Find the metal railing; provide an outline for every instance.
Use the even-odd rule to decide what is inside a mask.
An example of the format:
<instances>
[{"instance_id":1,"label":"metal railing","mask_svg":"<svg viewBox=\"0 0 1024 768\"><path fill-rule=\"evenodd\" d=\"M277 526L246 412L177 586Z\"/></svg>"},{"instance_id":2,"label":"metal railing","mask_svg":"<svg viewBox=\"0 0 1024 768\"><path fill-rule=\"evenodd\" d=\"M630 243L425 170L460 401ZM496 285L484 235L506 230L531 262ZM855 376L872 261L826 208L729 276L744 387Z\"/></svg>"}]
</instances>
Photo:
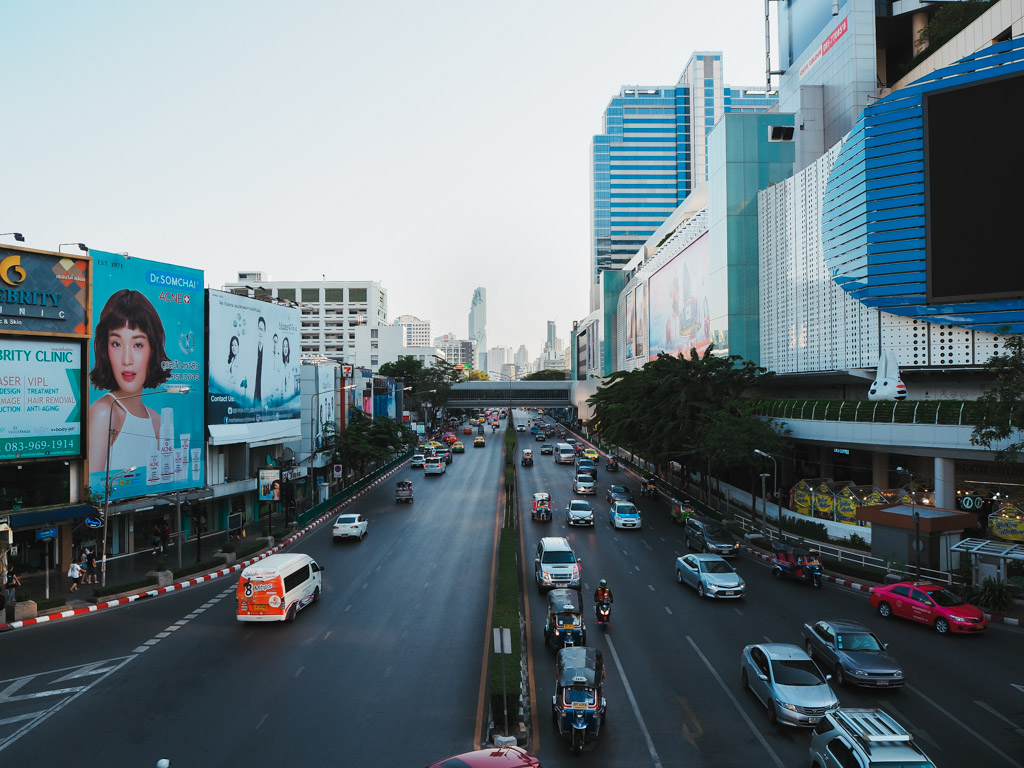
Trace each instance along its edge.
<instances>
[{"instance_id":1,"label":"metal railing","mask_svg":"<svg viewBox=\"0 0 1024 768\"><path fill-rule=\"evenodd\" d=\"M406 461L412 456L414 449L410 449L399 455L386 464L381 466L362 478L341 490L327 499L298 514L296 526L300 530L333 508L369 486L379 478Z\"/></svg>"},{"instance_id":2,"label":"metal railing","mask_svg":"<svg viewBox=\"0 0 1024 768\"><path fill-rule=\"evenodd\" d=\"M896 401L873 401L848 400L763 398L754 400L753 414L760 416L783 419L803 419L820 421L936 425L975 426L980 418L980 405L975 401L944 400Z\"/></svg>"}]
</instances>

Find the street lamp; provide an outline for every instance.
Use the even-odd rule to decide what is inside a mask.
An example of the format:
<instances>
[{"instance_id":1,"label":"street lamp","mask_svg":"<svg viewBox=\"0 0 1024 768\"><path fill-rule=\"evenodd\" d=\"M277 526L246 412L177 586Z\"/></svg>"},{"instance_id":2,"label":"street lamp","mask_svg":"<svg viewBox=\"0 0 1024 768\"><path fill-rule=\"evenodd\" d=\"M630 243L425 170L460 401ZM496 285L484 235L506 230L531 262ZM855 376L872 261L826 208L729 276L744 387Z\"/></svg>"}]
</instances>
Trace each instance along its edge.
<instances>
[{"instance_id":1,"label":"street lamp","mask_svg":"<svg viewBox=\"0 0 1024 768\"><path fill-rule=\"evenodd\" d=\"M916 504L916 500L914 496L914 476L911 470L901 467L897 467L896 472L909 476L910 482L910 492L912 503L912 513L915 529L913 546L915 553L915 560L916 578L919 582L921 578L921 572L920 555L922 547L920 537L920 514Z\"/></svg>"},{"instance_id":2,"label":"street lamp","mask_svg":"<svg viewBox=\"0 0 1024 768\"><path fill-rule=\"evenodd\" d=\"M107 535L111 487L110 466L110 454L113 435L112 423L113 407L111 407L108 416L105 473L103 525L101 567L101 587L106 587ZM119 404L125 400L139 398L154 394L187 394L190 390L190 386L172 386L164 389L160 389L120 398L110 395ZM117 474L122 474L134 471L138 467L132 467Z\"/></svg>"},{"instance_id":3,"label":"street lamp","mask_svg":"<svg viewBox=\"0 0 1024 768\"><path fill-rule=\"evenodd\" d=\"M25 238L23 234L19 232L9 232L7 233L0 233L0 236L5 236L12 235L17 242L24 242Z\"/></svg>"},{"instance_id":4,"label":"street lamp","mask_svg":"<svg viewBox=\"0 0 1024 768\"><path fill-rule=\"evenodd\" d=\"M760 456L771 459L773 463L774 476L773 479L773 493L775 494L777 505L777 524L779 531L779 535L780 543L782 540L781 503L781 499L779 492L777 478L777 462L773 455L758 449L754 449L754 453ZM764 506L765 510L766 526L767 528L766 498ZM764 495L764 488L762 490Z\"/></svg>"},{"instance_id":5,"label":"street lamp","mask_svg":"<svg viewBox=\"0 0 1024 768\"><path fill-rule=\"evenodd\" d=\"M60 248L67 246L77 246L79 250L88 253L89 249L87 245L81 242L71 242L69 243L63 243L58 246L58 253L61 253Z\"/></svg>"}]
</instances>

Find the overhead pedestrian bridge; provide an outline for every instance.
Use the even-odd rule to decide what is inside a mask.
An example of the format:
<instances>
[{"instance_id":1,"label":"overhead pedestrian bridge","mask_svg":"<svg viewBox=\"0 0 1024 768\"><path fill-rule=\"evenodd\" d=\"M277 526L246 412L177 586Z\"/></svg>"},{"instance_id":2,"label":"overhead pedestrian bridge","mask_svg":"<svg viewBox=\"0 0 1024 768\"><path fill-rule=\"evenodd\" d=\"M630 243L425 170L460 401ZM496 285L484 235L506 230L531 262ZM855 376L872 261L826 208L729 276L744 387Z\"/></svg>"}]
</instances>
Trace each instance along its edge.
<instances>
[{"instance_id":1,"label":"overhead pedestrian bridge","mask_svg":"<svg viewBox=\"0 0 1024 768\"><path fill-rule=\"evenodd\" d=\"M531 407L540 408L586 408L585 401L596 389L597 381L475 381L453 384L446 405L449 409L454 408Z\"/></svg>"}]
</instances>

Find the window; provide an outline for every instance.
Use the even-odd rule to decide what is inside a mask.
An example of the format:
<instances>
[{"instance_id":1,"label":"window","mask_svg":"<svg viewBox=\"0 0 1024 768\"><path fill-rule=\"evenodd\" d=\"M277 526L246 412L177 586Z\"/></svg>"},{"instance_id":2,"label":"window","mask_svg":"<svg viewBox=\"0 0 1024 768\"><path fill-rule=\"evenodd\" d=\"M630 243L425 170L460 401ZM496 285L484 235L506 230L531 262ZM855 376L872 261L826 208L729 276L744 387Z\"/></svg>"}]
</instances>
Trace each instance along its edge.
<instances>
[{"instance_id":1,"label":"window","mask_svg":"<svg viewBox=\"0 0 1024 768\"><path fill-rule=\"evenodd\" d=\"M892 594L898 597L909 598L909 587L902 585L892 587L891 592Z\"/></svg>"},{"instance_id":2,"label":"window","mask_svg":"<svg viewBox=\"0 0 1024 768\"><path fill-rule=\"evenodd\" d=\"M378 338L378 329L374 328L370 328L370 336L373 340Z\"/></svg>"},{"instance_id":3,"label":"window","mask_svg":"<svg viewBox=\"0 0 1024 768\"><path fill-rule=\"evenodd\" d=\"M318 303L320 300L320 290L317 288L312 289L304 288L301 291L301 298L302 302L307 302Z\"/></svg>"},{"instance_id":4,"label":"window","mask_svg":"<svg viewBox=\"0 0 1024 768\"><path fill-rule=\"evenodd\" d=\"M308 565L298 569L284 578L284 590L287 593L295 589L308 579L310 575Z\"/></svg>"},{"instance_id":5,"label":"window","mask_svg":"<svg viewBox=\"0 0 1024 768\"><path fill-rule=\"evenodd\" d=\"M363 288L349 288L349 301L355 303L359 302L364 303L367 301L367 289Z\"/></svg>"},{"instance_id":6,"label":"window","mask_svg":"<svg viewBox=\"0 0 1024 768\"><path fill-rule=\"evenodd\" d=\"M837 764L842 768L859 768L859 764L849 747L840 738L836 738L829 741L827 748L828 752L835 758Z\"/></svg>"},{"instance_id":7,"label":"window","mask_svg":"<svg viewBox=\"0 0 1024 768\"><path fill-rule=\"evenodd\" d=\"M293 288L279 288L277 293L277 297L284 300L295 301L296 294L296 290Z\"/></svg>"},{"instance_id":8,"label":"window","mask_svg":"<svg viewBox=\"0 0 1024 768\"><path fill-rule=\"evenodd\" d=\"M378 356L376 355L371 355L371 366L377 366L378 364Z\"/></svg>"}]
</instances>

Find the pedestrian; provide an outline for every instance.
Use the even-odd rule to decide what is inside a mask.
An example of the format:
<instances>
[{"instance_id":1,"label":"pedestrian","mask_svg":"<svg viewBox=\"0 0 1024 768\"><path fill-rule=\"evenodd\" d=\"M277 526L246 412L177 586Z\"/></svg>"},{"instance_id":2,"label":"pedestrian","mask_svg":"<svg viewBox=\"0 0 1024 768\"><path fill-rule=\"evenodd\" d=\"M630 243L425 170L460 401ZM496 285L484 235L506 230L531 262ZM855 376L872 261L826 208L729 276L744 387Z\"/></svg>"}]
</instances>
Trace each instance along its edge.
<instances>
[{"instance_id":1,"label":"pedestrian","mask_svg":"<svg viewBox=\"0 0 1024 768\"><path fill-rule=\"evenodd\" d=\"M9 562L7 568L5 584L5 601L7 605L11 605L15 603L16 599L15 588L22 585L16 573L14 562Z\"/></svg>"},{"instance_id":2,"label":"pedestrian","mask_svg":"<svg viewBox=\"0 0 1024 768\"><path fill-rule=\"evenodd\" d=\"M79 559L79 563L82 574L82 584L90 584L88 561L88 547L82 551Z\"/></svg>"},{"instance_id":3,"label":"pedestrian","mask_svg":"<svg viewBox=\"0 0 1024 768\"><path fill-rule=\"evenodd\" d=\"M70 578L72 582L70 590L72 593L78 591L79 581L82 575L82 569L77 561L72 561L67 574Z\"/></svg>"},{"instance_id":4,"label":"pedestrian","mask_svg":"<svg viewBox=\"0 0 1024 768\"><path fill-rule=\"evenodd\" d=\"M161 548L162 554L167 554L169 551L169 543L171 536L171 531L168 523L165 520L160 531Z\"/></svg>"},{"instance_id":5,"label":"pedestrian","mask_svg":"<svg viewBox=\"0 0 1024 768\"><path fill-rule=\"evenodd\" d=\"M86 583L98 584L99 582L96 566L96 558L95 551L91 548L86 548L87 558Z\"/></svg>"}]
</instances>

